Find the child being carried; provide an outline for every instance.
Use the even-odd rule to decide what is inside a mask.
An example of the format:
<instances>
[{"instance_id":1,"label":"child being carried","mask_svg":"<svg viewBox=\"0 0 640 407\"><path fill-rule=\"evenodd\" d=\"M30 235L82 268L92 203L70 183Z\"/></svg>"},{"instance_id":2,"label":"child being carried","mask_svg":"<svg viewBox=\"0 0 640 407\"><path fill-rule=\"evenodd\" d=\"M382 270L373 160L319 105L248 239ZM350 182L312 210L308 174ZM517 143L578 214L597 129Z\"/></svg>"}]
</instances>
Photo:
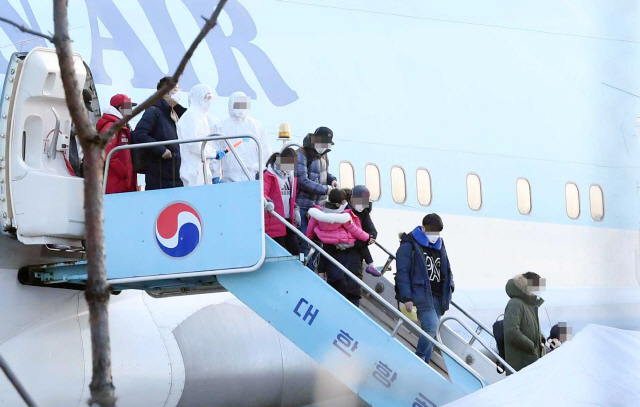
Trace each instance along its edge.
<instances>
[{"instance_id":1,"label":"child being carried","mask_svg":"<svg viewBox=\"0 0 640 407\"><path fill-rule=\"evenodd\" d=\"M316 238L326 245L334 245L339 250L343 250L355 247L356 240L367 242L372 237L367 233L353 221L357 218L350 209L346 209L348 204L345 192L339 189L332 189L329 195L329 198L322 209L318 207L311 208L308 212L310 218L306 234L311 240Z\"/></svg>"}]
</instances>

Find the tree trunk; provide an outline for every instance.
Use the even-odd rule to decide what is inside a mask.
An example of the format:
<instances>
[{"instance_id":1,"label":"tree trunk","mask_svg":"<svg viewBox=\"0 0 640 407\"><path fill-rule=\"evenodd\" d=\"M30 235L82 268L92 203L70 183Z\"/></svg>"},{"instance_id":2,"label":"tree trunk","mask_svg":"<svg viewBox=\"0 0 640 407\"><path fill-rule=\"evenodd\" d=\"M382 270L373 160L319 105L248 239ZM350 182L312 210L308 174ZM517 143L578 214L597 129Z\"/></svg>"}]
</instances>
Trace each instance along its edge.
<instances>
[{"instance_id":1,"label":"tree trunk","mask_svg":"<svg viewBox=\"0 0 640 407\"><path fill-rule=\"evenodd\" d=\"M90 385L91 395L90 405L96 404L102 407L108 407L115 406L114 387L112 381L108 312L109 296L105 259L102 195L104 155L104 147L95 143L83 143L84 153L85 201L86 241L87 268L88 274L85 295L90 313L90 324L92 343L93 375Z\"/></svg>"},{"instance_id":2,"label":"tree trunk","mask_svg":"<svg viewBox=\"0 0 640 407\"><path fill-rule=\"evenodd\" d=\"M109 290L106 274L102 200L103 166L104 162L103 155L106 140L101 139L89 117L81 96L82 87L76 80L71 42L68 29L67 0L54 0L54 8L55 42L66 100L72 120L75 124L84 153L85 201L84 199L87 271L87 281L85 295L90 313L90 323L92 346L93 375L90 385L91 397L87 404L103 407L115 407L115 389L112 382L108 316Z\"/></svg>"}]
</instances>

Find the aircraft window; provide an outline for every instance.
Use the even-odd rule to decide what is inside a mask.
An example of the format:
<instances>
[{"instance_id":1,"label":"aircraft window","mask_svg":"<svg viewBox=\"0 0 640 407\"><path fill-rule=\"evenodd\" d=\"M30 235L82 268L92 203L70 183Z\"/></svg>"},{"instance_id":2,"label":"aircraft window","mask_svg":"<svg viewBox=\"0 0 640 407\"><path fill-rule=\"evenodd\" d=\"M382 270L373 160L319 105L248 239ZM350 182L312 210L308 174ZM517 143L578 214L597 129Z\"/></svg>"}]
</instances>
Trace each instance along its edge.
<instances>
[{"instance_id":1,"label":"aircraft window","mask_svg":"<svg viewBox=\"0 0 640 407\"><path fill-rule=\"evenodd\" d=\"M406 185L405 172L401 167L395 166L391 168L391 175L392 197L396 203L401 204L406 201Z\"/></svg>"},{"instance_id":2,"label":"aircraft window","mask_svg":"<svg viewBox=\"0 0 640 407\"><path fill-rule=\"evenodd\" d=\"M431 182L431 178L428 170L424 169L418 169L416 175L416 180L417 192L418 200L421 205L426 206L430 205L432 199Z\"/></svg>"},{"instance_id":3,"label":"aircraft window","mask_svg":"<svg viewBox=\"0 0 640 407\"><path fill-rule=\"evenodd\" d=\"M597 222L601 222L604 217L604 199L603 192L600 186L596 185L591 185L590 190L590 207L592 219Z\"/></svg>"},{"instance_id":4,"label":"aircraft window","mask_svg":"<svg viewBox=\"0 0 640 407\"><path fill-rule=\"evenodd\" d=\"M376 201L380 200L381 192L380 173L378 167L373 164L367 164L365 168L365 184L370 192L370 201Z\"/></svg>"},{"instance_id":5,"label":"aircraft window","mask_svg":"<svg viewBox=\"0 0 640 407\"><path fill-rule=\"evenodd\" d=\"M523 178L519 178L516 183L517 201L518 210L522 215L526 215L530 214L532 206L530 184L527 180Z\"/></svg>"},{"instance_id":6,"label":"aircraft window","mask_svg":"<svg viewBox=\"0 0 640 407\"><path fill-rule=\"evenodd\" d=\"M580 215L580 202L579 191L578 186L574 183L567 183L565 187L566 201L566 207L567 215L572 219L577 219Z\"/></svg>"},{"instance_id":7,"label":"aircraft window","mask_svg":"<svg viewBox=\"0 0 640 407\"><path fill-rule=\"evenodd\" d=\"M339 183L341 188L353 188L355 185L355 179L354 170L352 164L348 162L342 161L339 166L339 177L340 181Z\"/></svg>"},{"instance_id":8,"label":"aircraft window","mask_svg":"<svg viewBox=\"0 0 640 407\"><path fill-rule=\"evenodd\" d=\"M475 211L480 209L482 205L482 195L481 182L479 176L475 174L469 174L467 177L467 196L469 208Z\"/></svg>"}]
</instances>

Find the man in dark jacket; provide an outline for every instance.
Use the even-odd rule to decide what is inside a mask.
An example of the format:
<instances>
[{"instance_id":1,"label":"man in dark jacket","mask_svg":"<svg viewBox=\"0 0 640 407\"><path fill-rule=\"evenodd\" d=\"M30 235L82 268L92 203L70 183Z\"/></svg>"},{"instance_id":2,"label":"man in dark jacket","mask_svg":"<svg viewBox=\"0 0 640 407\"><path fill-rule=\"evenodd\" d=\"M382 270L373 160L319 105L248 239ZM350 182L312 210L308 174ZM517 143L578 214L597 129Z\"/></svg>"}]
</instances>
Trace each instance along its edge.
<instances>
[{"instance_id":1,"label":"man in dark jacket","mask_svg":"<svg viewBox=\"0 0 640 407\"><path fill-rule=\"evenodd\" d=\"M338 187L337 179L328 170L329 163L327 155L330 151L329 147L333 144L333 132L328 127L320 127L312 134L308 134L303 141L303 147L298 150L298 162L296 166L297 182L297 189L296 204L300 207L301 221L300 231L306 233L308 222L307 212L315 205L321 205L326 199L331 189ZM309 252L309 246L301 240L300 245L306 256ZM308 263L310 268L314 269L318 262L314 260Z\"/></svg>"},{"instance_id":2,"label":"man in dark jacket","mask_svg":"<svg viewBox=\"0 0 640 407\"><path fill-rule=\"evenodd\" d=\"M543 356L544 338L541 333L538 315L538 309L544 300L536 296L532 291L537 291L542 284L540 276L535 273L528 272L517 276L508 281L505 288L507 295L511 298L506 307L504 318L505 352L505 361L517 371L531 364Z\"/></svg>"},{"instance_id":3,"label":"man in dark jacket","mask_svg":"<svg viewBox=\"0 0 640 407\"><path fill-rule=\"evenodd\" d=\"M443 228L443 222L437 214L430 214L423 217L422 226L417 227L409 234L402 234L401 243L396 255L397 272L395 277L398 294L398 300L405 305L407 311L411 312L413 306L417 307L417 315L423 330L435 340L436 329L440 318L444 312L448 310L454 288L453 278L447 253L440 233ZM420 337L415 354L429 363L433 349L433 343L424 337Z\"/></svg>"},{"instance_id":4,"label":"man in dark jacket","mask_svg":"<svg viewBox=\"0 0 640 407\"><path fill-rule=\"evenodd\" d=\"M186 109L179 105L181 94L181 89L177 85L153 106L146 110L132 134L133 140L135 144L174 140L178 140L176 124ZM175 144L166 146L157 146L149 148L142 148L140 153L145 180L145 190L179 187L183 185L179 173L181 163L179 146ZM166 77L158 81L157 89L162 88L170 78Z\"/></svg>"}]
</instances>

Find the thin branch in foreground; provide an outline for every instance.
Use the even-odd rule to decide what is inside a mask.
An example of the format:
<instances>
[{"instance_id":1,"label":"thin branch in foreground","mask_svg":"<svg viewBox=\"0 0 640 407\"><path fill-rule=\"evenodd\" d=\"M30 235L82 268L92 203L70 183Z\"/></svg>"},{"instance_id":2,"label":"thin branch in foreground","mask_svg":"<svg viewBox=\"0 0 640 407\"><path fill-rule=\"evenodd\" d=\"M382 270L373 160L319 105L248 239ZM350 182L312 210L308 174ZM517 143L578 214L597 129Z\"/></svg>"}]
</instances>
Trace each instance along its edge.
<instances>
[{"instance_id":1,"label":"thin branch in foreground","mask_svg":"<svg viewBox=\"0 0 640 407\"><path fill-rule=\"evenodd\" d=\"M220 0L209 19L204 18L205 24L186 52L168 83L140 104L132 111L131 115L126 115L111 126L108 131L99 135L103 142L106 143L125 125L134 117L153 105L176 85L180 77L183 73L187 65L194 53L196 49L209 32L216 26L218 18L227 0Z\"/></svg>"},{"instance_id":2,"label":"thin branch in foreground","mask_svg":"<svg viewBox=\"0 0 640 407\"><path fill-rule=\"evenodd\" d=\"M45 34L41 32L38 32L27 27L16 23L6 18L0 16L0 21L4 22L17 28L21 31L27 33L43 38L49 41L50 42L55 44L55 37L50 35Z\"/></svg>"}]
</instances>

